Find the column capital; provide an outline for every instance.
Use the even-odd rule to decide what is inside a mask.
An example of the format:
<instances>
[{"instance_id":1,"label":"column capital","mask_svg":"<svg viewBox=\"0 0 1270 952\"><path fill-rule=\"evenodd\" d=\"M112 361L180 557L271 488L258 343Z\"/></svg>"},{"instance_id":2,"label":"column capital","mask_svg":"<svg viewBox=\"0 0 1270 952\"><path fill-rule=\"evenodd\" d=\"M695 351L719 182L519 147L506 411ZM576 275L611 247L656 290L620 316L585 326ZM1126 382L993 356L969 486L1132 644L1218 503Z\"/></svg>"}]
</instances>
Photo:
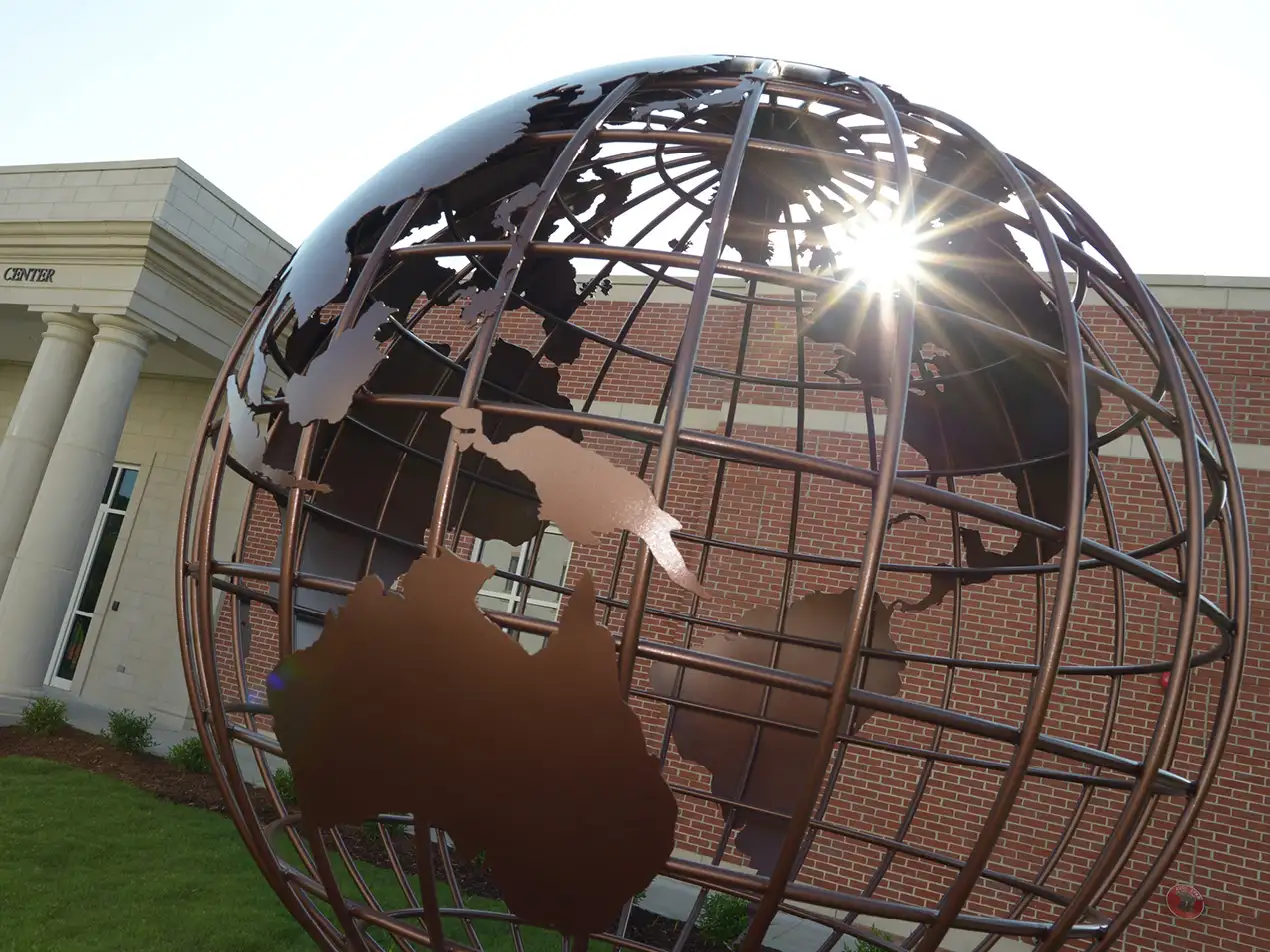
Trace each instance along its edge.
<instances>
[{"instance_id":1,"label":"column capital","mask_svg":"<svg viewBox=\"0 0 1270 952\"><path fill-rule=\"evenodd\" d=\"M46 328L41 337L45 339L54 338L86 347L91 346L94 330L93 322L82 316L64 312L46 311L39 314Z\"/></svg>"},{"instance_id":2,"label":"column capital","mask_svg":"<svg viewBox=\"0 0 1270 952\"><path fill-rule=\"evenodd\" d=\"M147 354L149 345L157 336L149 329L139 322L121 315L93 314L92 321L97 328L96 341L107 341L131 347L143 355Z\"/></svg>"}]
</instances>

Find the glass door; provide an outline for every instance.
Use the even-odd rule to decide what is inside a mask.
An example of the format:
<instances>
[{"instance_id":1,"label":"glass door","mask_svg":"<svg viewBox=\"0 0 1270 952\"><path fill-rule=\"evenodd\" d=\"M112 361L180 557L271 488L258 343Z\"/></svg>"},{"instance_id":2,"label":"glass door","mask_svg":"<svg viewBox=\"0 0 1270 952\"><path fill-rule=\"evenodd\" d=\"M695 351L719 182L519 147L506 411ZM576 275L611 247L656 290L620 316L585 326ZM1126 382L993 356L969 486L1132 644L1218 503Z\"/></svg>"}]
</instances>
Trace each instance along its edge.
<instances>
[{"instance_id":1,"label":"glass door","mask_svg":"<svg viewBox=\"0 0 1270 952\"><path fill-rule=\"evenodd\" d=\"M70 688L92 623L98 611L98 603L118 540L124 519L136 485L138 469L116 464L111 471L93 527L67 613L51 661L46 683L61 688Z\"/></svg>"}]
</instances>

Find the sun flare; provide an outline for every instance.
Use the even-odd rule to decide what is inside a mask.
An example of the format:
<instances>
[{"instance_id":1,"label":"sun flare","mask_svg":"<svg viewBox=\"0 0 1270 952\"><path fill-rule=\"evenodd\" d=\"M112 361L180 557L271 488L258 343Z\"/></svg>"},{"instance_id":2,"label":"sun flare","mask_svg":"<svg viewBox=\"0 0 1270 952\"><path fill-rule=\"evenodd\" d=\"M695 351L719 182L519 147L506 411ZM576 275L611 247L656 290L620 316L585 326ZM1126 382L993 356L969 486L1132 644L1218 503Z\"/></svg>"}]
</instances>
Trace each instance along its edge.
<instances>
[{"instance_id":1,"label":"sun flare","mask_svg":"<svg viewBox=\"0 0 1270 952\"><path fill-rule=\"evenodd\" d=\"M866 226L854 229L851 236L853 240L849 250L850 258L851 283L862 283L873 294L889 293L917 274L919 261L917 236L910 230L890 221L876 220Z\"/></svg>"}]
</instances>

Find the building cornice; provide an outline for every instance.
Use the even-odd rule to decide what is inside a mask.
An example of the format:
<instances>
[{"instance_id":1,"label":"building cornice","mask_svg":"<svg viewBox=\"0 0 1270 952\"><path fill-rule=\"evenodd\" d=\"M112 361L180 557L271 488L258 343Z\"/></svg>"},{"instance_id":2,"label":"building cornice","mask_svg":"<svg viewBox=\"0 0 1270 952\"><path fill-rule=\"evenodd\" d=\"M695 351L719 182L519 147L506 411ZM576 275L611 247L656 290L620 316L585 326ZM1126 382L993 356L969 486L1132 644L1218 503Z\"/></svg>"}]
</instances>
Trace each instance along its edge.
<instances>
[{"instance_id":1,"label":"building cornice","mask_svg":"<svg viewBox=\"0 0 1270 952\"><path fill-rule=\"evenodd\" d=\"M154 221L0 221L0 258L18 260L30 265L55 267L96 266L145 268L237 325L241 325L260 295L245 283L212 262L176 234Z\"/></svg>"},{"instance_id":2,"label":"building cornice","mask_svg":"<svg viewBox=\"0 0 1270 952\"><path fill-rule=\"evenodd\" d=\"M37 264L68 265L141 265L144 260L144 250L154 223L150 221L52 221L0 221L0 253L8 257L19 257Z\"/></svg>"},{"instance_id":3,"label":"building cornice","mask_svg":"<svg viewBox=\"0 0 1270 952\"><path fill-rule=\"evenodd\" d=\"M144 264L146 268L213 309L237 325L241 327L260 295L244 282L214 264L185 241L158 223L149 223L151 227L150 238L145 250Z\"/></svg>"},{"instance_id":4,"label":"building cornice","mask_svg":"<svg viewBox=\"0 0 1270 952\"><path fill-rule=\"evenodd\" d=\"M138 160L125 160L67 163L50 163L0 166L0 174L10 174L75 171L130 169L137 168L162 168L173 167L183 164L178 157Z\"/></svg>"}]
</instances>

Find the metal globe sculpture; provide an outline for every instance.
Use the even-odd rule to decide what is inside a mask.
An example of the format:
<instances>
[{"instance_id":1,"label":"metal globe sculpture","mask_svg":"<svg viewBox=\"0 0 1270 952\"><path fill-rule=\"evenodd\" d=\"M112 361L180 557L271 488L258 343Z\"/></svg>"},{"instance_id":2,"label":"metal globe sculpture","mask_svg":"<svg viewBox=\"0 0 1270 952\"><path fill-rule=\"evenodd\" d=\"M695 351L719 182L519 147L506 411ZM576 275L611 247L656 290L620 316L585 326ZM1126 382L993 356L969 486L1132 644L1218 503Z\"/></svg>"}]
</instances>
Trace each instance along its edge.
<instances>
[{"instance_id":1,"label":"metal globe sculpture","mask_svg":"<svg viewBox=\"0 0 1270 952\"><path fill-rule=\"evenodd\" d=\"M680 947L712 891L749 902L742 952L756 952L778 915L819 927L824 947L865 938L881 949L997 948L1111 948L1150 897L1194 824L1221 756L1240 677L1249 607L1249 555L1238 470L1212 392L1174 323L1088 214L1061 189L957 119L868 80L810 66L727 56L674 58L594 70L507 99L432 137L365 183L310 235L252 312L217 381L186 491L179 561L180 638L198 728L243 840L285 904L322 948L433 947L478 948L494 923L555 929L575 950L594 940L639 949ZM657 876L698 890L674 943L638 938L631 900ZM508 911L469 905L454 865L482 853ZM392 889L374 885L347 845L362 823L378 830ZM254 757L276 815L258 808L244 776ZM282 798L266 754L289 761L296 801ZM272 561L252 546L263 530L277 546Z\"/></svg>"}]
</instances>

